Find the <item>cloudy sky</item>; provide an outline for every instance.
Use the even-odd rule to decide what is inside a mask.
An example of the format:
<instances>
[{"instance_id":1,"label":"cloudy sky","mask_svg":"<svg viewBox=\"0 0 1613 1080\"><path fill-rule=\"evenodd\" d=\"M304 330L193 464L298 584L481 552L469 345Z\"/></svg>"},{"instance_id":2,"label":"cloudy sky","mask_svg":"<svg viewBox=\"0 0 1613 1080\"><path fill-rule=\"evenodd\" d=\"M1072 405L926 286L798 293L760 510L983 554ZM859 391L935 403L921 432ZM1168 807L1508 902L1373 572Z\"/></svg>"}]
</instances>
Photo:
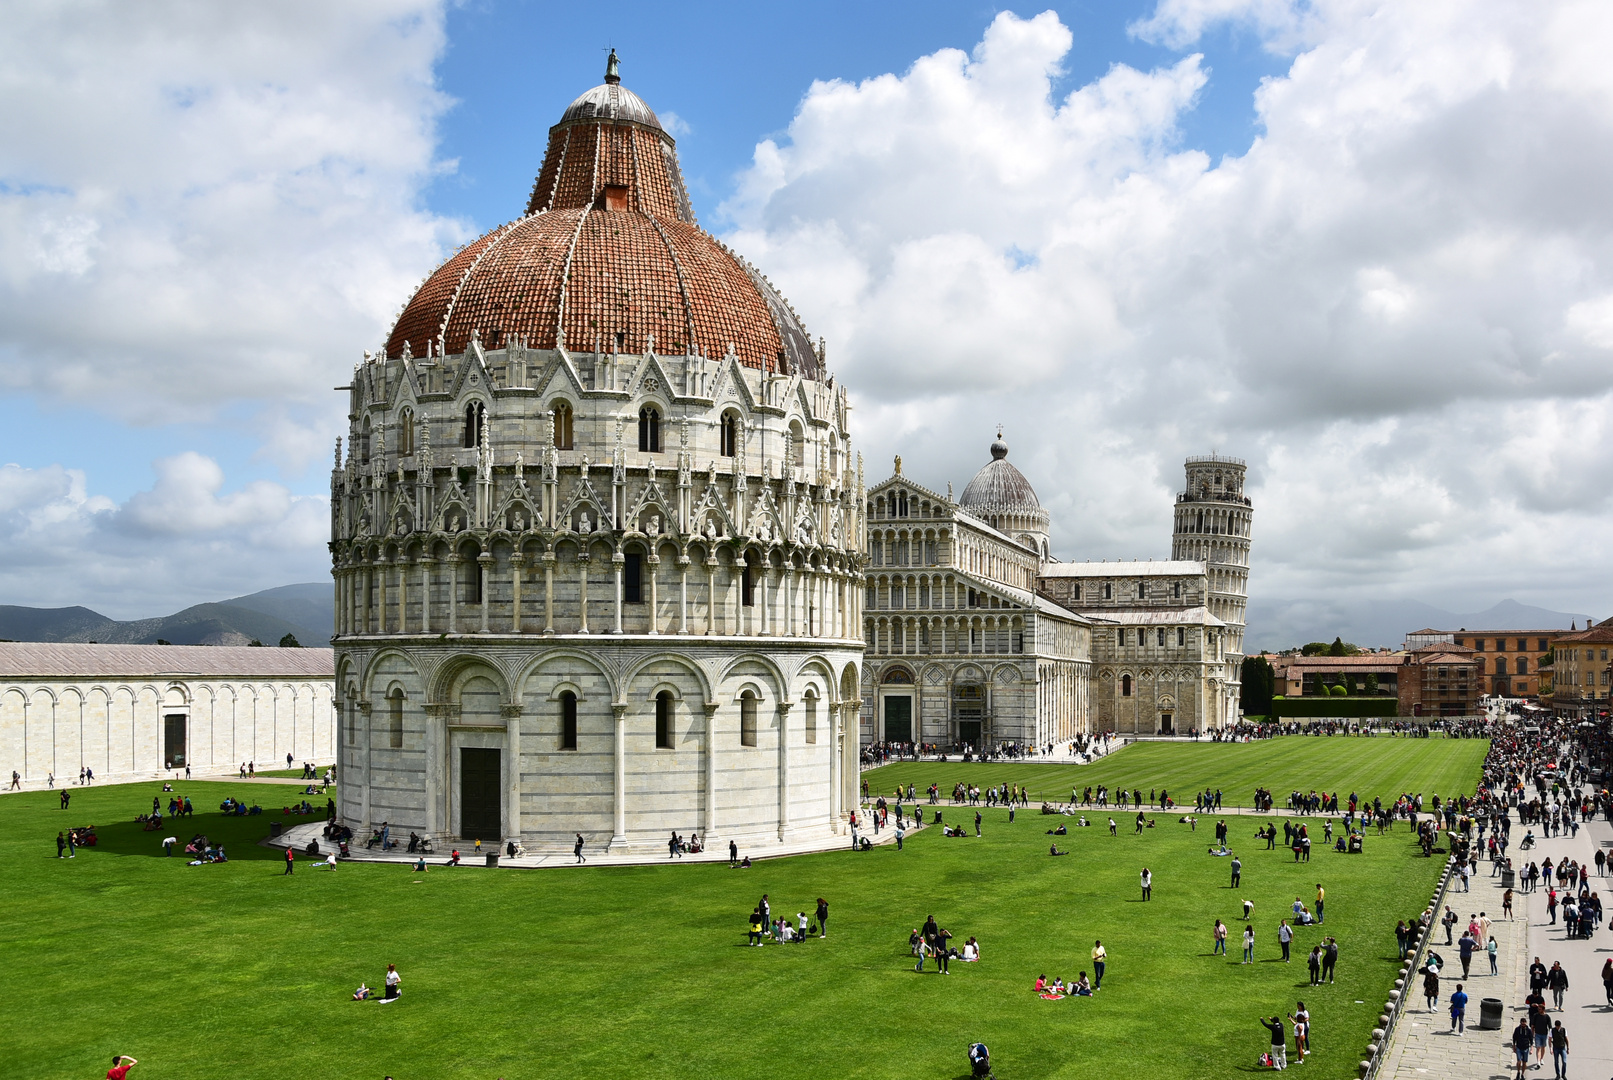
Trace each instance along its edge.
<instances>
[{"instance_id":1,"label":"cloudy sky","mask_svg":"<svg viewBox=\"0 0 1613 1080\"><path fill-rule=\"evenodd\" d=\"M0 30L0 552L0 603L88 606L124 618L325 575L328 465L352 362L379 342L412 288L450 248L521 211L548 129L570 99L599 80L606 45L622 53L624 78L674 130L702 223L748 254L784 288L853 392L870 479L886 476L894 452L920 482L960 487L983 461L997 423L1051 512L1061 558L1165 557L1183 455L1213 450L1248 459L1256 511L1253 593L1267 602L1404 598L1473 611L1505 598L1607 616L1613 387L1613 200L1613 7L1601 2L1146 0L1000 10L969 3L820 4L781 14L751 4L571 6L479 3L123 4L11 0Z\"/></svg>"}]
</instances>

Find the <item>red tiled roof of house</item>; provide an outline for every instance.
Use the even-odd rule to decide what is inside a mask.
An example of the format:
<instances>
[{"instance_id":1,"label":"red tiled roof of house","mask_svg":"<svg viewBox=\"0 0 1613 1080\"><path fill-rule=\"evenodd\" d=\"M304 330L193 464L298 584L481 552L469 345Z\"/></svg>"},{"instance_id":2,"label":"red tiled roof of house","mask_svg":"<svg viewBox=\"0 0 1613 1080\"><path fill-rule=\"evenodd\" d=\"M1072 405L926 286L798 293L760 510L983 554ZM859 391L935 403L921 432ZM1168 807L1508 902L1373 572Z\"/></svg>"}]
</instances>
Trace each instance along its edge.
<instances>
[{"instance_id":1,"label":"red tiled roof of house","mask_svg":"<svg viewBox=\"0 0 1613 1080\"><path fill-rule=\"evenodd\" d=\"M701 229L695 221L672 141L647 105L616 82L610 81L579 97L551 130L547 152L523 218L487 233L449 258L421 285L393 327L386 355L463 352L475 332L488 349L518 335L533 349L555 348L561 337L571 350L640 353L650 348L667 355L697 351L718 359L731 348L744 366L819 377L817 356L809 335L789 305L761 274Z\"/></svg>"}]
</instances>

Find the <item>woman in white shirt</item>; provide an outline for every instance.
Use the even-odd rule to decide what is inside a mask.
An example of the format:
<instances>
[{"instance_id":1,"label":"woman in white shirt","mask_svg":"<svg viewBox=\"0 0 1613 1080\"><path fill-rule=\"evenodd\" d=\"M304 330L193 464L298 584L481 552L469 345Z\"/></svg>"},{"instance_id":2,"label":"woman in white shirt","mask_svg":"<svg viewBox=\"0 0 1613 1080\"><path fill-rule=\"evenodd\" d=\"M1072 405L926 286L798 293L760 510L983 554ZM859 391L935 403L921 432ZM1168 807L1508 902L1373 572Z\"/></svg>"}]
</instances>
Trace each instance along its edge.
<instances>
[{"instance_id":1,"label":"woman in white shirt","mask_svg":"<svg viewBox=\"0 0 1613 1080\"><path fill-rule=\"evenodd\" d=\"M394 965L389 963L385 978L385 989L382 1004L398 1000L401 992L400 988L401 978Z\"/></svg>"},{"instance_id":2,"label":"woman in white shirt","mask_svg":"<svg viewBox=\"0 0 1613 1080\"><path fill-rule=\"evenodd\" d=\"M979 947L975 938L971 936L963 947L961 959L966 962L975 962L979 960Z\"/></svg>"}]
</instances>

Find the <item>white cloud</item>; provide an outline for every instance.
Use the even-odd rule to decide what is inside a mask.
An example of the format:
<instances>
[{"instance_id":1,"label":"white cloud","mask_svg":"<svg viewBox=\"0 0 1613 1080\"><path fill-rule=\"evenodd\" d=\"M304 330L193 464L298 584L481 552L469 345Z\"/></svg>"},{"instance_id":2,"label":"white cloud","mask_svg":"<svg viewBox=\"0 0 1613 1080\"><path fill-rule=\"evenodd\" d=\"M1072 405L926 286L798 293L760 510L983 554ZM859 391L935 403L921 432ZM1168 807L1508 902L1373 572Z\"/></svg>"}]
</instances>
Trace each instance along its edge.
<instances>
[{"instance_id":1,"label":"white cloud","mask_svg":"<svg viewBox=\"0 0 1613 1080\"><path fill-rule=\"evenodd\" d=\"M728 205L732 242L766 268L829 343L831 363L857 396L860 437L880 478L893 451L922 482L963 487L1002 420L1017 462L1053 509L1059 551L1066 557L1165 556L1182 455L1212 449L1249 457L1256 508L1254 588L1269 595L1473 593L1473 609L1507 596L1579 611L1609 606L1613 595L1590 570L1607 552L1613 441L1602 418L1613 404L1613 208L1603 190L1613 163L1613 72L1597 59L1613 46L1613 8L1573 3L1164 2L1134 32L1185 49L1218 21L1254 27L1273 50L1297 50L1289 72L1264 83L1252 101L1262 133L1244 154L1217 162L1183 142L1179 123L1206 81L1198 55L1144 73L1122 66L1059 100L1050 89L1072 37L1055 16L998 15L972 55L943 49L899 75L813 85L783 140L764 142Z\"/></svg>"},{"instance_id":2,"label":"white cloud","mask_svg":"<svg viewBox=\"0 0 1613 1080\"><path fill-rule=\"evenodd\" d=\"M237 491L224 491L224 473L213 459L189 452L154 462L155 484L119 505L104 497L87 494L85 473L57 465L32 470L13 464L0 466L0 547L8 556L0 566L0 592L8 603L35 606L88 605L114 618L140 618L168 614L184 607L287 583L322 579L329 571L323 545L329 530L329 499L295 495L276 483L254 482Z\"/></svg>"},{"instance_id":3,"label":"white cloud","mask_svg":"<svg viewBox=\"0 0 1613 1080\"><path fill-rule=\"evenodd\" d=\"M435 123L448 103L432 82L445 37L441 0L379 0L355 5L299 0L262 6L36 1L8 5L0 36L7 62L0 84L0 386L108 413L136 425L214 419L234 403L277 414L266 426L283 431L287 422L332 427L343 406L329 388L341 382L361 349L376 347L401 299L462 228L420 208L420 187L444 165L434 159ZM296 470L308 457L270 437L264 444L278 463Z\"/></svg>"}]
</instances>

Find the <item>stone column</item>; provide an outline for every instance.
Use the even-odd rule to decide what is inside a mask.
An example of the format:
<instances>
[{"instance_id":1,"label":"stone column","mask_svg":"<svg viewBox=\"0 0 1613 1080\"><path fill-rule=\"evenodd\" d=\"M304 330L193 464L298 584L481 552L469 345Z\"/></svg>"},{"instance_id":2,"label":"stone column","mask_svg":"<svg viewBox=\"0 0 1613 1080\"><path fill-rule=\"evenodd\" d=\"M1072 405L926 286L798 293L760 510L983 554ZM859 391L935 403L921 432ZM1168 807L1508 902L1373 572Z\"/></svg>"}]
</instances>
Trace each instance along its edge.
<instances>
[{"instance_id":1,"label":"stone column","mask_svg":"<svg viewBox=\"0 0 1613 1080\"><path fill-rule=\"evenodd\" d=\"M717 600L715 581L717 563L714 547L708 554L705 564L708 576L708 591L706 609L706 621L705 634L710 637L715 631L715 608Z\"/></svg>"},{"instance_id":2,"label":"stone column","mask_svg":"<svg viewBox=\"0 0 1613 1080\"><path fill-rule=\"evenodd\" d=\"M704 824L706 844L709 850L710 839L714 836L717 823L717 795L716 791L717 773L716 715L719 708L719 701L708 701L703 703L705 715L705 749L706 753L705 802L705 820Z\"/></svg>"},{"instance_id":3,"label":"stone column","mask_svg":"<svg viewBox=\"0 0 1613 1080\"><path fill-rule=\"evenodd\" d=\"M425 828L427 837L440 837L447 832L448 821L446 812L447 778L446 745L447 725L447 709L445 705L428 703L423 707L426 718L424 780L425 802Z\"/></svg>"},{"instance_id":4,"label":"stone column","mask_svg":"<svg viewBox=\"0 0 1613 1080\"><path fill-rule=\"evenodd\" d=\"M390 562L384 554L377 563L378 580L378 601L377 624L378 632L383 635L387 633L388 619L388 600L389 570Z\"/></svg>"},{"instance_id":5,"label":"stone column","mask_svg":"<svg viewBox=\"0 0 1613 1080\"><path fill-rule=\"evenodd\" d=\"M686 554L680 554L677 562L680 572L680 627L678 632L681 636L689 634L688 617L688 576L690 560Z\"/></svg>"},{"instance_id":6,"label":"stone column","mask_svg":"<svg viewBox=\"0 0 1613 1080\"><path fill-rule=\"evenodd\" d=\"M479 633L489 633L489 615L491 606L490 585L490 568L494 558L490 553L484 551L477 559L477 572L479 576L480 618Z\"/></svg>"},{"instance_id":7,"label":"stone column","mask_svg":"<svg viewBox=\"0 0 1613 1080\"><path fill-rule=\"evenodd\" d=\"M645 561L648 568L650 589L649 608L649 623L648 634L659 634L658 617L658 572L660 561L658 554L651 553Z\"/></svg>"},{"instance_id":8,"label":"stone column","mask_svg":"<svg viewBox=\"0 0 1613 1080\"><path fill-rule=\"evenodd\" d=\"M845 708L844 703L832 703L828 708L830 755L830 805L829 818L831 829L837 832L841 809L841 799L840 782L842 764L840 758L843 735L843 716Z\"/></svg>"},{"instance_id":9,"label":"stone column","mask_svg":"<svg viewBox=\"0 0 1613 1080\"><path fill-rule=\"evenodd\" d=\"M544 552L542 558L544 569L545 591L545 624L543 633L547 635L554 635L554 571L556 560L556 555L552 549Z\"/></svg>"},{"instance_id":10,"label":"stone column","mask_svg":"<svg viewBox=\"0 0 1613 1080\"><path fill-rule=\"evenodd\" d=\"M521 792L521 719L523 708L521 704L501 705L501 712L506 722L507 734L506 788L505 797L506 836L519 839L522 833Z\"/></svg>"},{"instance_id":11,"label":"stone column","mask_svg":"<svg viewBox=\"0 0 1613 1080\"><path fill-rule=\"evenodd\" d=\"M407 589L409 562L407 558L400 553L398 564L398 608L399 612L398 627L398 632L405 635L408 631L407 606Z\"/></svg>"},{"instance_id":12,"label":"stone column","mask_svg":"<svg viewBox=\"0 0 1613 1080\"><path fill-rule=\"evenodd\" d=\"M589 633L588 624L588 579L589 555L585 547L579 550L577 558L579 574L579 614L580 620L579 633L585 634Z\"/></svg>"},{"instance_id":13,"label":"stone column","mask_svg":"<svg viewBox=\"0 0 1613 1080\"><path fill-rule=\"evenodd\" d=\"M422 597L421 632L429 634L432 630L431 612L432 574L432 568L436 560L427 554L421 560L422 587L421 592Z\"/></svg>"},{"instance_id":14,"label":"stone column","mask_svg":"<svg viewBox=\"0 0 1613 1080\"><path fill-rule=\"evenodd\" d=\"M625 723L628 705L624 703L612 703L614 719L614 806L612 846L625 843L625 763L626 746Z\"/></svg>"},{"instance_id":15,"label":"stone column","mask_svg":"<svg viewBox=\"0 0 1613 1080\"><path fill-rule=\"evenodd\" d=\"M512 569L513 608L512 613L512 632L518 634L523 633L522 594L521 590L525 556L518 548L512 555L511 559Z\"/></svg>"},{"instance_id":16,"label":"stone column","mask_svg":"<svg viewBox=\"0 0 1613 1080\"><path fill-rule=\"evenodd\" d=\"M782 629L786 637L795 637L795 609L799 591L794 588L795 573L792 563L787 560L781 570L781 600L785 615Z\"/></svg>"},{"instance_id":17,"label":"stone column","mask_svg":"<svg viewBox=\"0 0 1613 1080\"><path fill-rule=\"evenodd\" d=\"M456 552L450 556L451 572L449 583L448 623L447 632L451 634L457 633L457 596L459 591L460 569L464 561Z\"/></svg>"},{"instance_id":18,"label":"stone column","mask_svg":"<svg viewBox=\"0 0 1613 1080\"><path fill-rule=\"evenodd\" d=\"M360 699L353 702L360 713L364 733L361 748L363 756L363 777L360 795L362 826L367 832L371 827L371 791L373 783L372 766L372 747L371 702Z\"/></svg>"},{"instance_id":19,"label":"stone column","mask_svg":"<svg viewBox=\"0 0 1613 1080\"><path fill-rule=\"evenodd\" d=\"M362 570L361 600L362 604L361 633L368 635L372 632L372 614L374 602L374 563L367 563Z\"/></svg>"},{"instance_id":20,"label":"stone column","mask_svg":"<svg viewBox=\"0 0 1613 1080\"><path fill-rule=\"evenodd\" d=\"M778 721L778 834L780 841L784 841L789 822L789 808L790 732L788 723L792 702L781 701L776 705Z\"/></svg>"},{"instance_id":21,"label":"stone column","mask_svg":"<svg viewBox=\"0 0 1613 1080\"><path fill-rule=\"evenodd\" d=\"M622 620L623 606L623 577L625 561L625 557L622 552L618 551L612 554L613 573L615 585L615 601L612 634L619 634L623 632Z\"/></svg>"},{"instance_id":22,"label":"stone column","mask_svg":"<svg viewBox=\"0 0 1613 1080\"><path fill-rule=\"evenodd\" d=\"M766 636L770 632L768 603L769 597L770 557L765 554L759 565L760 572L755 594L757 601L754 611L757 624L753 629L753 633L760 636Z\"/></svg>"}]
</instances>

